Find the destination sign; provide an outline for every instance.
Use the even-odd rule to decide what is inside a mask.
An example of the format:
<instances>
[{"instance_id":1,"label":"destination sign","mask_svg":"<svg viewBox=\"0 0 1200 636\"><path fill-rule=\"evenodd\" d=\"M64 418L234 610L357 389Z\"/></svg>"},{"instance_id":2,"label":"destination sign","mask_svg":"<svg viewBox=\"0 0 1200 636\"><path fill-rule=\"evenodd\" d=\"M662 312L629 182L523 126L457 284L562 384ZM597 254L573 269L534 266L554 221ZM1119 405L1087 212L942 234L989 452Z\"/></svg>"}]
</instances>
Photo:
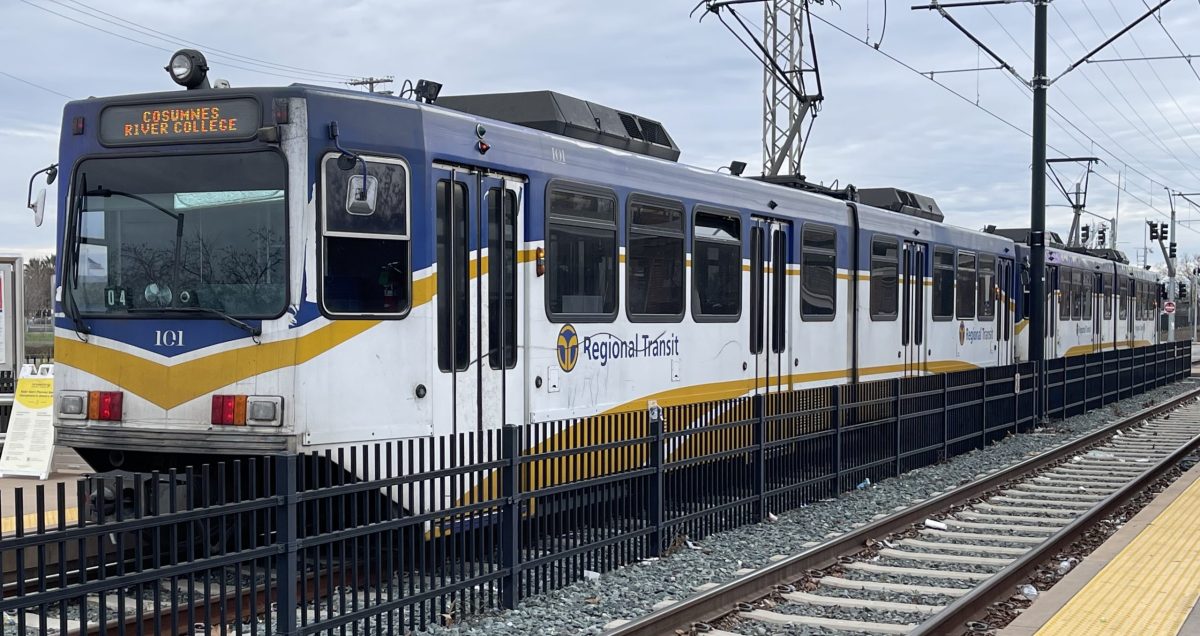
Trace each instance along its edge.
<instances>
[{"instance_id":1,"label":"destination sign","mask_svg":"<svg viewBox=\"0 0 1200 636\"><path fill-rule=\"evenodd\" d=\"M261 124L261 108L255 100L247 98L213 100L145 105L116 105L105 108L100 115L100 141L106 145L131 145L170 142L217 141L245 140L253 138Z\"/></svg>"}]
</instances>

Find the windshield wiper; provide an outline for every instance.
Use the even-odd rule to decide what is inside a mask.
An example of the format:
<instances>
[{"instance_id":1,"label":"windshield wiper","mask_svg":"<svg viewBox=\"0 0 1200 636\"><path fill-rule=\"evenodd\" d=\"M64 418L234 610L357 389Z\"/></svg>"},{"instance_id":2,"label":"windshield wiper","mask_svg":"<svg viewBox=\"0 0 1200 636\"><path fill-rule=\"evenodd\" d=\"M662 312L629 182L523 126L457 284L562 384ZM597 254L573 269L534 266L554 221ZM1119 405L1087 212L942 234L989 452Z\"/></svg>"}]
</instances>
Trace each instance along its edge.
<instances>
[{"instance_id":1,"label":"windshield wiper","mask_svg":"<svg viewBox=\"0 0 1200 636\"><path fill-rule=\"evenodd\" d=\"M176 221L176 232L173 264L172 265L172 285L176 286L179 281L179 273L185 216L182 212L173 212L149 199L142 196L124 191L110 189L101 186L93 190L83 192L87 196L107 197L118 196L138 201L170 217Z\"/></svg>"},{"instance_id":2,"label":"windshield wiper","mask_svg":"<svg viewBox=\"0 0 1200 636\"><path fill-rule=\"evenodd\" d=\"M128 308L127 313L200 313L213 315L219 317L230 324L249 333L251 336L256 338L262 334L262 328L250 325L222 311L213 308L205 307L165 307L161 308L143 307L138 308Z\"/></svg>"},{"instance_id":3,"label":"windshield wiper","mask_svg":"<svg viewBox=\"0 0 1200 636\"><path fill-rule=\"evenodd\" d=\"M66 243L63 256L64 274L61 286L64 312L71 321L74 330L85 335L90 334L90 328L83 321L74 297L73 290L78 284L78 277L81 236L82 215L86 210L86 198L87 184L86 173L81 173L82 193L76 194L76 199L68 216L67 226L64 230L64 242Z\"/></svg>"}]
</instances>

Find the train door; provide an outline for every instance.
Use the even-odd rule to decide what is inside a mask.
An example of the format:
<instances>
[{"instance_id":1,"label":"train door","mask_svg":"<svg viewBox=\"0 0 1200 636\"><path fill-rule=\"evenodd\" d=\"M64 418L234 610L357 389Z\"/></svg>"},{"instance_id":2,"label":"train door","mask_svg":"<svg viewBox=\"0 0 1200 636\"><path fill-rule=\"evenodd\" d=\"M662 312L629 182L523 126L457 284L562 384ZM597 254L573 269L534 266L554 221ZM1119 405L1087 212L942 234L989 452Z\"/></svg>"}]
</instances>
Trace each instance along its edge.
<instances>
[{"instance_id":1,"label":"train door","mask_svg":"<svg viewBox=\"0 0 1200 636\"><path fill-rule=\"evenodd\" d=\"M450 431L461 432L494 428L523 421L524 397L518 370L522 333L518 328L522 281L518 274L519 250L522 240L523 179L467 167L434 165L436 212L436 286L437 360L439 372L449 377L449 400L441 401L451 422Z\"/></svg>"},{"instance_id":2,"label":"train door","mask_svg":"<svg viewBox=\"0 0 1200 636\"><path fill-rule=\"evenodd\" d=\"M791 227L788 223L772 219L753 217L750 229L750 297L751 302L750 321L750 351L755 360L755 390L784 389L790 388L791 356L787 331L789 316L787 297L787 273L791 240Z\"/></svg>"},{"instance_id":3,"label":"train door","mask_svg":"<svg viewBox=\"0 0 1200 636\"><path fill-rule=\"evenodd\" d=\"M996 313L996 333L998 357L997 361L998 365L1008 365L1014 363L1014 352L1012 342L1014 302L1014 266L1011 260L999 259L997 265L997 281L999 309Z\"/></svg>"},{"instance_id":4,"label":"train door","mask_svg":"<svg viewBox=\"0 0 1200 636\"><path fill-rule=\"evenodd\" d=\"M928 360L925 340L928 329L928 312L926 305L925 279L927 274L928 252L927 245L905 240L901 261L901 304L900 313L901 340L903 355L905 376L917 376L927 371Z\"/></svg>"},{"instance_id":5,"label":"train door","mask_svg":"<svg viewBox=\"0 0 1200 636\"><path fill-rule=\"evenodd\" d=\"M1044 311L1045 323L1045 345L1044 350L1046 358L1053 358L1058 357L1057 346L1057 333L1059 314L1059 303L1064 301L1059 297L1060 281L1058 266L1046 266L1046 290L1047 294Z\"/></svg>"}]
</instances>

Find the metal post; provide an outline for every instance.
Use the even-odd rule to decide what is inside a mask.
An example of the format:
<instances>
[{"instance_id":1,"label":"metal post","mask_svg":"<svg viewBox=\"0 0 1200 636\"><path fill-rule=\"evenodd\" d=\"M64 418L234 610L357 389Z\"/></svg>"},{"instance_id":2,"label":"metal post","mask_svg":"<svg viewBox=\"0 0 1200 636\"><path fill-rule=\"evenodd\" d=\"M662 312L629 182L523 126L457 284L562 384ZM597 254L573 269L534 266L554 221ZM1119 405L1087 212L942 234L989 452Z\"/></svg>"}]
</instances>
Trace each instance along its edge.
<instances>
[{"instance_id":1,"label":"metal post","mask_svg":"<svg viewBox=\"0 0 1200 636\"><path fill-rule=\"evenodd\" d=\"M276 600L278 627L277 633L283 636L291 636L297 633L296 615L297 601L297 585L299 581L298 560L297 485L297 456L288 454L275 457L275 468L279 502L276 508L276 517L277 542L283 548L276 558Z\"/></svg>"},{"instance_id":2,"label":"metal post","mask_svg":"<svg viewBox=\"0 0 1200 636\"><path fill-rule=\"evenodd\" d=\"M1176 262L1176 258L1168 255L1167 261L1168 267L1168 301L1173 303L1176 299L1176 279L1177 273ZM1173 195L1170 209L1170 232L1168 242L1168 249L1176 244L1176 213ZM1175 329L1176 317L1174 310L1167 315L1167 329L1168 331L1167 342L1174 342L1176 339Z\"/></svg>"},{"instance_id":3,"label":"metal post","mask_svg":"<svg viewBox=\"0 0 1200 636\"><path fill-rule=\"evenodd\" d=\"M519 587L520 509L517 499L519 492L520 459L521 443L521 427L514 425L505 425L502 430L502 458L506 463L502 470L502 490L503 504L500 534L501 546L501 566L504 572L501 584L502 590L502 602L505 608L511 609L515 608L519 599Z\"/></svg>"},{"instance_id":4,"label":"metal post","mask_svg":"<svg viewBox=\"0 0 1200 636\"><path fill-rule=\"evenodd\" d=\"M766 435L765 426L765 394L760 393L754 396L753 408L754 412L753 436L754 450L754 494L755 502L754 506L756 521L761 522L766 519L767 513L765 499L765 439Z\"/></svg>"},{"instance_id":5,"label":"metal post","mask_svg":"<svg viewBox=\"0 0 1200 636\"><path fill-rule=\"evenodd\" d=\"M648 410L650 446L649 452L650 466L654 468L654 472L650 474L647 496L649 519L651 529L650 542L650 556L661 556L664 546L663 536L664 516L664 426L662 410L655 401L651 401Z\"/></svg>"},{"instance_id":6,"label":"metal post","mask_svg":"<svg viewBox=\"0 0 1200 636\"><path fill-rule=\"evenodd\" d=\"M841 429L842 419L842 408L841 391L842 387L838 386L834 386L830 388L832 394L833 408L832 414L833 418L832 427L834 431L834 473L835 479L834 496L840 496L842 489L842 433Z\"/></svg>"},{"instance_id":7,"label":"metal post","mask_svg":"<svg viewBox=\"0 0 1200 636\"><path fill-rule=\"evenodd\" d=\"M900 377L893 380L895 429L894 441L895 447L895 473L898 477L901 473L901 460L902 456L901 447L901 389L902 385Z\"/></svg>"},{"instance_id":8,"label":"metal post","mask_svg":"<svg viewBox=\"0 0 1200 636\"><path fill-rule=\"evenodd\" d=\"M1045 359L1044 327L1046 318L1045 294L1045 223L1046 141L1046 96L1048 85L1047 70L1047 7L1050 0L1035 0L1035 69L1032 83L1033 93L1031 210L1030 246L1031 250L1031 305L1029 330L1030 356L1033 361L1041 361Z\"/></svg>"}]
</instances>

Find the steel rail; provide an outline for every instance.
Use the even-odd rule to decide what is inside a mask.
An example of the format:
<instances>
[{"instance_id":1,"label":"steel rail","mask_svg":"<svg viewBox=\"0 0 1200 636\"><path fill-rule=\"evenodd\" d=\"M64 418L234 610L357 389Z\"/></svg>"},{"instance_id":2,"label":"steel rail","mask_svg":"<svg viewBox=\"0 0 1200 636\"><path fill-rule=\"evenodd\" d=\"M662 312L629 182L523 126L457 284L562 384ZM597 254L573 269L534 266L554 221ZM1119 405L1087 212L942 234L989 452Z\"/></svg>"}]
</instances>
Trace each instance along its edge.
<instances>
[{"instance_id":1,"label":"steel rail","mask_svg":"<svg viewBox=\"0 0 1200 636\"><path fill-rule=\"evenodd\" d=\"M710 623L735 611L737 604L753 603L772 591L778 585L789 584L804 576L810 570L827 568L837 563L840 557L863 550L868 540L901 531L926 518L995 490L1007 483L1040 471L1106 439L1114 433L1164 413L1200 396L1200 386L1162 403L1142 410L1123 419L1024 461L847 533L737 579L634 620L606 633L606 636L659 636L689 629L698 624ZM920 625L916 633L927 634L944 633L946 624L962 623L962 616L977 614L985 596L983 592L967 594L941 612L951 618L925 629L934 619ZM1010 565L995 578L1005 575L996 588L981 582L994 593L1041 563L1045 559L1028 556ZM1066 527L1081 533L1088 525L1075 522ZM1118 491L1128 497L1138 489L1127 486ZM1067 534L1064 529L1048 542L1058 545L1057 536ZM1184 447L1200 445L1199 435ZM1166 461L1181 455L1177 450Z\"/></svg>"}]
</instances>

